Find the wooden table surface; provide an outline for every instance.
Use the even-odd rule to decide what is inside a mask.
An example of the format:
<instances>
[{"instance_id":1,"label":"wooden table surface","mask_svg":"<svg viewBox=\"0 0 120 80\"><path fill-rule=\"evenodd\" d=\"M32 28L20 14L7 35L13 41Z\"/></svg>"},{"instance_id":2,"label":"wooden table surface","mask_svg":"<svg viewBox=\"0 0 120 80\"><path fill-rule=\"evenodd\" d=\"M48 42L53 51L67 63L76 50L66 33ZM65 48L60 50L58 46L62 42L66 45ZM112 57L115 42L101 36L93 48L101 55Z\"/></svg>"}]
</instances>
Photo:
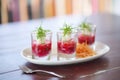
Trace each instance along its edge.
<instances>
[{"instance_id":1,"label":"wooden table surface","mask_svg":"<svg viewBox=\"0 0 120 80\"><path fill-rule=\"evenodd\" d=\"M120 78L120 68L113 70L107 71L107 72L95 75L82 78L80 78L81 76L94 74L94 73L99 71L113 68L120 67L120 16L115 15L111 14L104 13L102 14L98 14L88 17L88 22L91 22L97 25L96 40L106 44L110 47L110 51L105 55L97 59L90 61L82 63L72 64L67 65L51 66L46 66L33 64L28 62L22 57L21 57L20 53L22 50L23 49L27 47L30 47L31 43L30 36L31 31L32 31L41 24L46 28L51 29L51 30L56 32L63 24L65 22L72 24L74 26L75 26L81 22L84 18L85 17L73 15L68 16L58 17L46 19L33 20L26 22L13 23L2 25L0 25L0 80L119 80ZM26 65L31 68L34 69L42 69L52 71L62 75L66 77L62 79L61 79L57 77L43 73L27 74L25 74L19 69L18 65Z\"/></svg>"}]
</instances>

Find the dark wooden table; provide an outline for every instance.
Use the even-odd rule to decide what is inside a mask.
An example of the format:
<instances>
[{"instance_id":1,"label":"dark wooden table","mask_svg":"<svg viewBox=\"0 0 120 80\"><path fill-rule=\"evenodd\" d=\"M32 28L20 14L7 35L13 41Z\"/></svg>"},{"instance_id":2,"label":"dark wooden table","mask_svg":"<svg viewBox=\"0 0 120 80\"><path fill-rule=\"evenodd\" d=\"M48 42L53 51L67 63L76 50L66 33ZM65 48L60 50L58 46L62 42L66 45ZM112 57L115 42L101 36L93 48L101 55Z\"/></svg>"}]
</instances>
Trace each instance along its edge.
<instances>
[{"instance_id":1,"label":"dark wooden table","mask_svg":"<svg viewBox=\"0 0 120 80\"><path fill-rule=\"evenodd\" d=\"M110 51L105 55L95 60L82 63L72 64L68 65L52 66L46 66L33 64L28 62L23 58L22 58L20 54L21 50L31 45L30 36L30 32L33 30L42 23L43 26L52 30L56 32L60 25L61 27L62 25L62 23L66 22L74 25L79 24L83 19L83 17L73 15L73 16L49 18L49 19L32 20L27 22L13 23L2 25L0 25L0 80L119 80L120 78L120 68L103 73L96 75L91 76L82 78L79 77L85 75L90 75L94 73L99 71L113 68L118 67L120 67L120 16L115 15L111 14L105 14L107 13L103 14L99 14L93 15L88 18L88 21L93 23L97 25L96 41L98 41L102 42L106 44L110 47ZM42 73L30 74L25 74L19 69L18 65L26 65L31 68L34 69L42 69L52 71L60 74L65 76L65 78L61 79L54 76Z\"/></svg>"}]
</instances>

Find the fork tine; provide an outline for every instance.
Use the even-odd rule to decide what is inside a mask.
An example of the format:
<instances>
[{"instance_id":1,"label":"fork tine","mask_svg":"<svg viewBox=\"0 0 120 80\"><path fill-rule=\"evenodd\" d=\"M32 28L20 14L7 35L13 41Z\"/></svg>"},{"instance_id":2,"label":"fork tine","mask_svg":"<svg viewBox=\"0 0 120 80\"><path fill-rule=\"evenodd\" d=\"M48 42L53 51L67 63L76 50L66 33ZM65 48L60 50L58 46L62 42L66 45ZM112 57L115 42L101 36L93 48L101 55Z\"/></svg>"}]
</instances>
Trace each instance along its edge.
<instances>
[{"instance_id":1,"label":"fork tine","mask_svg":"<svg viewBox=\"0 0 120 80\"><path fill-rule=\"evenodd\" d=\"M32 70L26 66L22 65L24 66L19 66L22 71L26 73L33 71Z\"/></svg>"},{"instance_id":2,"label":"fork tine","mask_svg":"<svg viewBox=\"0 0 120 80\"><path fill-rule=\"evenodd\" d=\"M23 70L24 70L24 67L23 66L19 66L20 69Z\"/></svg>"},{"instance_id":3,"label":"fork tine","mask_svg":"<svg viewBox=\"0 0 120 80\"><path fill-rule=\"evenodd\" d=\"M24 69L29 70L31 69L26 66L22 66Z\"/></svg>"},{"instance_id":4,"label":"fork tine","mask_svg":"<svg viewBox=\"0 0 120 80\"><path fill-rule=\"evenodd\" d=\"M19 68L23 71L25 71L26 70L24 66L19 66Z\"/></svg>"}]
</instances>

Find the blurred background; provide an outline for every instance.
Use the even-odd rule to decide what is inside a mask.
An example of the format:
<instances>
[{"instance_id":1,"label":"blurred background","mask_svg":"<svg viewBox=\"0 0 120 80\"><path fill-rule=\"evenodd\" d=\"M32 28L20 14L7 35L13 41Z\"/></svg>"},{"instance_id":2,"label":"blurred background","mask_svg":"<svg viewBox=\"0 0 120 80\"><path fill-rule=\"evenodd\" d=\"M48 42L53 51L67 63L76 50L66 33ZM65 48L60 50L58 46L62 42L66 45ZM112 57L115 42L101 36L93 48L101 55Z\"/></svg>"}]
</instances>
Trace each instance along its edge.
<instances>
[{"instance_id":1,"label":"blurred background","mask_svg":"<svg viewBox=\"0 0 120 80\"><path fill-rule=\"evenodd\" d=\"M0 0L0 24L4 24L8 23L13 22L25 21L33 19L46 18L57 16L61 16L73 14L88 16L93 14L102 13L107 12L105 13L110 13L120 15L120 8L119 10L120 4L120 0Z\"/></svg>"}]
</instances>

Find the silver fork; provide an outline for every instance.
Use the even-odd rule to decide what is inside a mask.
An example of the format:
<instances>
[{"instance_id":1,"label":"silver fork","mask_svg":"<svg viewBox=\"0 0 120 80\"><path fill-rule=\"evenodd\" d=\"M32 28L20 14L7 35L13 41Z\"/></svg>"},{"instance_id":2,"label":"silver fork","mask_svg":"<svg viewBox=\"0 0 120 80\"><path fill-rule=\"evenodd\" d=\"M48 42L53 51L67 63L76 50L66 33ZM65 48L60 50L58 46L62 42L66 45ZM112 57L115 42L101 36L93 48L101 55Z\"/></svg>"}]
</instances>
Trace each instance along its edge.
<instances>
[{"instance_id":1,"label":"silver fork","mask_svg":"<svg viewBox=\"0 0 120 80\"><path fill-rule=\"evenodd\" d=\"M30 73L41 72L53 75L60 78L64 78L64 76L58 74L50 71L42 70L33 70L29 68L26 66L19 66L21 70L25 73Z\"/></svg>"}]
</instances>

